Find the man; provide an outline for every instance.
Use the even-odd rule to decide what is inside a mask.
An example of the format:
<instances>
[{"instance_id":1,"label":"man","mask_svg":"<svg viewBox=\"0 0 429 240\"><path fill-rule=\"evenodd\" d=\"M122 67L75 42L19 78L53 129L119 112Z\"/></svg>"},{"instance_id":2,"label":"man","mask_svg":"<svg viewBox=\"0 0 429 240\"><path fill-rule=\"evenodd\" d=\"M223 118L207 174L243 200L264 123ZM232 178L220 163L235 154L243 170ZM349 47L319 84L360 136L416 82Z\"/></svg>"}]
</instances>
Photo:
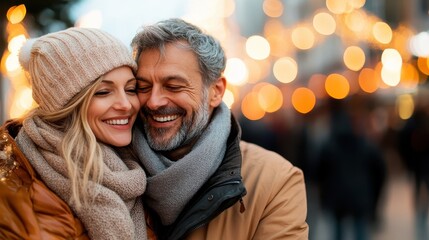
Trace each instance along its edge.
<instances>
[{"instance_id":1,"label":"man","mask_svg":"<svg viewBox=\"0 0 429 240\"><path fill-rule=\"evenodd\" d=\"M211 36L204 33L197 27L179 19L169 19L144 28L134 37L132 44L138 67L136 78L138 82L138 94L141 105L141 120L134 133L133 147L142 162L148 176L145 198L148 214L148 225L156 234L158 239L283 239L308 239L308 226L306 222L306 197L302 171L277 154L252 144L240 141L240 128L230 111L222 101L223 94L226 88L226 80L222 74L225 68L225 59L224 52L219 43Z\"/></svg>"}]
</instances>

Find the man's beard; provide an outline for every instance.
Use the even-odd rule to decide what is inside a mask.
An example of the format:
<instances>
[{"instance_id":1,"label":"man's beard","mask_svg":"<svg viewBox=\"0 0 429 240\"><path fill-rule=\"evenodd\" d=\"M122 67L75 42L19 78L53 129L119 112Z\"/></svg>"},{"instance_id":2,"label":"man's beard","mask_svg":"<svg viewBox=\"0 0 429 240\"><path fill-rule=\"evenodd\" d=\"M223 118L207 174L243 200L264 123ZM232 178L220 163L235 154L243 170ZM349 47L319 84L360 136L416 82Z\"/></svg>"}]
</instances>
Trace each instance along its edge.
<instances>
[{"instance_id":1,"label":"man's beard","mask_svg":"<svg viewBox=\"0 0 429 240\"><path fill-rule=\"evenodd\" d=\"M163 137L170 129L157 128L153 128L145 121L143 122L146 137L148 141L149 146L153 149L157 151L170 151L180 147L187 144L193 140L201 135L205 129L209 121L209 117L208 102L204 101L193 114L191 118L184 118L179 130L169 139ZM183 113L184 109L172 108L156 110L155 112L159 113L168 114ZM143 107L142 112L147 116L148 111L154 114L154 111L151 111ZM207 99L205 96L203 99Z\"/></svg>"}]
</instances>

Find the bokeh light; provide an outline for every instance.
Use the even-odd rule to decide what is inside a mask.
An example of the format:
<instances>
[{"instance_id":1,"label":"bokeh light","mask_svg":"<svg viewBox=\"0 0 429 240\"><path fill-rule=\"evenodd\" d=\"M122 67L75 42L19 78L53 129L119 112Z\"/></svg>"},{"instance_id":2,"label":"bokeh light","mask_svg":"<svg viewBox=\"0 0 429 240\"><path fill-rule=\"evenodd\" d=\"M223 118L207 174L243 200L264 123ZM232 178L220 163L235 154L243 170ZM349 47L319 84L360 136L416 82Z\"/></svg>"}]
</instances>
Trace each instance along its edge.
<instances>
[{"instance_id":1,"label":"bokeh light","mask_svg":"<svg viewBox=\"0 0 429 240\"><path fill-rule=\"evenodd\" d=\"M428 57L429 55L429 43L428 45L429 39L429 33L427 32L423 32L411 37L409 41L409 46L410 50L415 56L422 57Z\"/></svg>"},{"instance_id":2,"label":"bokeh light","mask_svg":"<svg viewBox=\"0 0 429 240\"><path fill-rule=\"evenodd\" d=\"M391 42L393 33L392 30L388 24L384 22L376 22L373 26L372 30L373 36L377 41L383 44L387 44Z\"/></svg>"},{"instance_id":3,"label":"bokeh light","mask_svg":"<svg viewBox=\"0 0 429 240\"><path fill-rule=\"evenodd\" d=\"M343 58L345 64L350 70L357 71L361 69L364 66L365 62L365 54L363 50L360 47L356 46L351 46L346 49L344 53Z\"/></svg>"},{"instance_id":4,"label":"bokeh light","mask_svg":"<svg viewBox=\"0 0 429 240\"><path fill-rule=\"evenodd\" d=\"M395 86L399 84L401 77L402 62L402 58L400 54L396 49L388 48L383 51L381 58L382 65L381 74L382 81L389 86Z\"/></svg>"},{"instance_id":5,"label":"bokeh light","mask_svg":"<svg viewBox=\"0 0 429 240\"><path fill-rule=\"evenodd\" d=\"M35 104L32 98L32 90L28 87L21 87L15 92L16 96L13 99L12 105L10 109L10 114L11 118L17 118L23 115L33 108Z\"/></svg>"},{"instance_id":6,"label":"bokeh light","mask_svg":"<svg viewBox=\"0 0 429 240\"><path fill-rule=\"evenodd\" d=\"M429 58L423 57L418 57L417 64L418 68L423 74L428 75L429 75Z\"/></svg>"},{"instance_id":7,"label":"bokeh light","mask_svg":"<svg viewBox=\"0 0 429 240\"><path fill-rule=\"evenodd\" d=\"M261 60L265 59L269 56L270 52L270 46L268 41L264 38L261 36L255 35L250 37L249 37L246 42L246 51L248 55L248 56L256 60Z\"/></svg>"},{"instance_id":8,"label":"bokeh light","mask_svg":"<svg viewBox=\"0 0 429 240\"><path fill-rule=\"evenodd\" d=\"M368 21L365 12L361 11L354 11L345 15L345 23L348 28L354 32L359 33L365 30L366 25L367 27Z\"/></svg>"},{"instance_id":9,"label":"bokeh light","mask_svg":"<svg viewBox=\"0 0 429 240\"><path fill-rule=\"evenodd\" d=\"M387 68L383 67L381 71L381 78L383 82L387 85L391 87L396 86L399 84L401 77L401 70L394 70Z\"/></svg>"},{"instance_id":10,"label":"bokeh light","mask_svg":"<svg viewBox=\"0 0 429 240\"><path fill-rule=\"evenodd\" d=\"M253 92L248 93L243 99L241 105L241 110L243 114L247 119L252 120L258 120L264 117L265 113L265 112L261 107L259 104L259 97L257 92Z\"/></svg>"},{"instance_id":11,"label":"bokeh light","mask_svg":"<svg viewBox=\"0 0 429 240\"><path fill-rule=\"evenodd\" d=\"M347 1L349 5L350 5L355 9L359 9L363 7L365 5L366 1L367 0L349 0Z\"/></svg>"},{"instance_id":12,"label":"bokeh light","mask_svg":"<svg viewBox=\"0 0 429 240\"><path fill-rule=\"evenodd\" d=\"M309 89L304 87L300 87L300 88L295 89L294 93L293 91L291 102L292 100L292 104L297 112L305 114L311 111L314 107L316 102L316 98L313 92Z\"/></svg>"},{"instance_id":13,"label":"bokeh light","mask_svg":"<svg viewBox=\"0 0 429 240\"><path fill-rule=\"evenodd\" d=\"M293 43L298 49L305 50L309 49L313 47L315 42L315 37L313 32L307 27L298 27L292 30L292 41Z\"/></svg>"},{"instance_id":14,"label":"bokeh light","mask_svg":"<svg viewBox=\"0 0 429 240\"><path fill-rule=\"evenodd\" d=\"M235 101L234 97L234 93L231 90L227 89L226 88L224 95L222 99L228 107L229 108L231 108Z\"/></svg>"},{"instance_id":15,"label":"bokeh light","mask_svg":"<svg viewBox=\"0 0 429 240\"><path fill-rule=\"evenodd\" d=\"M326 6L328 10L335 14L341 14L346 12L347 8L347 1L343 0L326 0Z\"/></svg>"},{"instance_id":16,"label":"bokeh light","mask_svg":"<svg viewBox=\"0 0 429 240\"><path fill-rule=\"evenodd\" d=\"M398 112L399 117L404 120L409 119L412 115L414 111L414 102L413 97L409 94L403 94L399 96L398 95L396 102L396 104Z\"/></svg>"},{"instance_id":17,"label":"bokeh light","mask_svg":"<svg viewBox=\"0 0 429 240\"><path fill-rule=\"evenodd\" d=\"M284 83L289 83L293 81L296 77L298 73L298 66L295 60L289 57L285 57L278 59L274 64L273 69L273 73L276 79L281 82Z\"/></svg>"},{"instance_id":18,"label":"bokeh light","mask_svg":"<svg viewBox=\"0 0 429 240\"><path fill-rule=\"evenodd\" d=\"M245 84L247 80L248 76L248 71L245 64L241 59L237 58L231 58L227 60L226 67L224 73L225 76L229 84L235 85L238 86Z\"/></svg>"},{"instance_id":19,"label":"bokeh light","mask_svg":"<svg viewBox=\"0 0 429 240\"><path fill-rule=\"evenodd\" d=\"M264 0L263 3L263 10L264 12L267 16L275 18L275 17L279 17L282 15L283 11L283 3L279 0Z\"/></svg>"},{"instance_id":20,"label":"bokeh light","mask_svg":"<svg viewBox=\"0 0 429 240\"><path fill-rule=\"evenodd\" d=\"M331 74L326 78L325 85L325 89L328 95L336 99L344 99L349 93L350 89L350 85L347 79L343 76L339 74L333 73L335 74Z\"/></svg>"},{"instance_id":21,"label":"bokeh light","mask_svg":"<svg viewBox=\"0 0 429 240\"><path fill-rule=\"evenodd\" d=\"M276 111L280 109L283 104L283 98L281 90L277 87L271 84L265 84L260 88L258 92L257 91L258 95L259 104L264 111L268 113L271 113Z\"/></svg>"},{"instance_id":22,"label":"bokeh light","mask_svg":"<svg viewBox=\"0 0 429 240\"><path fill-rule=\"evenodd\" d=\"M402 58L400 54L396 49L389 48L384 50L381 57L381 61L383 65L384 68L387 68L394 71L395 70L401 69L402 65Z\"/></svg>"},{"instance_id":23,"label":"bokeh light","mask_svg":"<svg viewBox=\"0 0 429 240\"><path fill-rule=\"evenodd\" d=\"M419 75L418 71L414 65L409 63L405 63L402 65L401 76L401 86L405 87L406 88L413 89L417 87L419 83Z\"/></svg>"},{"instance_id":24,"label":"bokeh light","mask_svg":"<svg viewBox=\"0 0 429 240\"><path fill-rule=\"evenodd\" d=\"M19 23L25 18L26 14L26 8L24 4L21 4L21 5L10 7L6 14L6 16L7 18L10 23L15 24Z\"/></svg>"},{"instance_id":25,"label":"bokeh light","mask_svg":"<svg viewBox=\"0 0 429 240\"><path fill-rule=\"evenodd\" d=\"M371 93L375 92L378 88L381 80L376 71L370 68L363 68L360 72L358 79L358 82L360 87L363 91L367 93Z\"/></svg>"},{"instance_id":26,"label":"bokeh light","mask_svg":"<svg viewBox=\"0 0 429 240\"><path fill-rule=\"evenodd\" d=\"M329 13L323 12L319 12L321 13L317 13L313 18L313 26L315 30L319 33L323 35L330 35L334 33L336 29L336 23L334 18Z\"/></svg>"}]
</instances>

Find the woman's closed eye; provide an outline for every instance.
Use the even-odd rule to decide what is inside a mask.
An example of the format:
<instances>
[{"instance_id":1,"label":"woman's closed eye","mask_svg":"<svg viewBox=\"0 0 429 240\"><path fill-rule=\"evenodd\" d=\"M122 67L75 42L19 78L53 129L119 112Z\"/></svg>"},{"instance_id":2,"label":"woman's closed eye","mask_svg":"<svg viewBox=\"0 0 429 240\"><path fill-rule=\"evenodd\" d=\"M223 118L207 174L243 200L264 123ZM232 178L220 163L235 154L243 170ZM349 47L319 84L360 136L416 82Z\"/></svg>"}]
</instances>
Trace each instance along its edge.
<instances>
[{"instance_id":1,"label":"woman's closed eye","mask_svg":"<svg viewBox=\"0 0 429 240\"><path fill-rule=\"evenodd\" d=\"M97 91L93 94L96 96L103 96L108 94L112 91L106 90L101 90Z\"/></svg>"},{"instance_id":2,"label":"woman's closed eye","mask_svg":"<svg viewBox=\"0 0 429 240\"><path fill-rule=\"evenodd\" d=\"M133 95L137 94L137 88L135 87L131 87L126 89L125 90L128 94Z\"/></svg>"}]
</instances>

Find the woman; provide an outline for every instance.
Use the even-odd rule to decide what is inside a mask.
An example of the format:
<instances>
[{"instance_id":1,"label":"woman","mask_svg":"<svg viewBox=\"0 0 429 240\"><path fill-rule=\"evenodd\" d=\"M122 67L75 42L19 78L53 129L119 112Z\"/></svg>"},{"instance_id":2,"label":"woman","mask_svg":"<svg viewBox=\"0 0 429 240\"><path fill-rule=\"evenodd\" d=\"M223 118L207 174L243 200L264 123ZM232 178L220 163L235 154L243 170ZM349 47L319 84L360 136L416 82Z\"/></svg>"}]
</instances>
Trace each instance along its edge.
<instances>
[{"instance_id":1,"label":"woman","mask_svg":"<svg viewBox=\"0 0 429 240\"><path fill-rule=\"evenodd\" d=\"M136 69L136 65L126 47L117 39L101 30L80 28L70 28L66 30L46 35L34 40L27 41L20 53L20 63L28 73L32 84L33 98L39 106L20 122L12 121L5 124L0 131L0 230L0 238L13 239L115 239L146 239L146 227L141 196L145 191L146 177L141 167L130 155L120 157L113 149L127 146L131 141L131 133L139 108L139 103L136 93L136 81L133 73Z\"/></svg>"}]
</instances>

